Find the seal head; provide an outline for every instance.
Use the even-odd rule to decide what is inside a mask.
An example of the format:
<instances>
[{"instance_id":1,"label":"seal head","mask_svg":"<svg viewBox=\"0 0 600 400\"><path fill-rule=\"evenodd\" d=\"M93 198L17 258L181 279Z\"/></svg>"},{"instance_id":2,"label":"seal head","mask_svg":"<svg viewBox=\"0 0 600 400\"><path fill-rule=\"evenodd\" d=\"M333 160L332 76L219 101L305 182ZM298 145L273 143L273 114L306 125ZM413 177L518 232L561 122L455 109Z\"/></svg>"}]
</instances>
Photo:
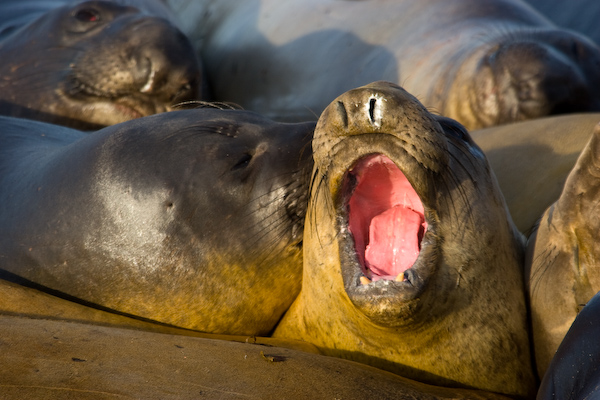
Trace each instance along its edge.
<instances>
[{"instance_id":1,"label":"seal head","mask_svg":"<svg viewBox=\"0 0 600 400\"><path fill-rule=\"evenodd\" d=\"M60 7L46 12L29 23L9 29L0 40L0 54L7 61L0 66L0 114L36 119L83 129L92 129L168 110L176 103L199 97L202 83L200 64L188 39L168 20L147 13L138 8L107 1L87 1Z\"/></svg>"},{"instance_id":2,"label":"seal head","mask_svg":"<svg viewBox=\"0 0 600 400\"><path fill-rule=\"evenodd\" d=\"M344 93L326 109L317 123L313 145L315 163L304 237L304 273L301 293L274 332L275 336L301 339L314 343L325 353L368 363L410 378L439 385L470 387L514 395L531 395L535 389L531 367L522 274L523 238L513 225L494 177L483 154L461 125L452 120L430 114L415 98L399 87L385 82L378 82Z\"/></svg>"}]
</instances>

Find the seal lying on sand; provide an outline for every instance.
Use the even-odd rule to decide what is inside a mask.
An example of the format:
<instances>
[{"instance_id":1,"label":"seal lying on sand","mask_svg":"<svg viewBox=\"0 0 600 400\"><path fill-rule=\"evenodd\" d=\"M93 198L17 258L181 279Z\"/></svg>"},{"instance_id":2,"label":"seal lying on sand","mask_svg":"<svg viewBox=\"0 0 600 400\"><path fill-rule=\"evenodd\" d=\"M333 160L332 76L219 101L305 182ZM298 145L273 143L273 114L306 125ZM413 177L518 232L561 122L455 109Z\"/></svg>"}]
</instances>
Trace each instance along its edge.
<instances>
[{"instance_id":1,"label":"seal lying on sand","mask_svg":"<svg viewBox=\"0 0 600 400\"><path fill-rule=\"evenodd\" d=\"M600 113L590 113L555 116L482 129L470 132L473 139L484 152L496 176L514 222L520 231L528 235L545 210L557 200L562 190L565 181L583 149L588 142L594 126L600 122Z\"/></svg>"},{"instance_id":2,"label":"seal lying on sand","mask_svg":"<svg viewBox=\"0 0 600 400\"><path fill-rule=\"evenodd\" d=\"M347 90L381 79L399 83L428 107L443 115L457 120L470 129L541 117L546 115L600 109L600 48L586 37L557 27L518 0L466 0L384 1L298 0L294 1L260 0L240 2L236 0L180 1L171 0L172 7L182 21L182 28L200 52L217 99L231 101L274 118L292 120L316 118L331 100Z\"/></svg>"},{"instance_id":3,"label":"seal lying on sand","mask_svg":"<svg viewBox=\"0 0 600 400\"><path fill-rule=\"evenodd\" d=\"M270 331L300 290L302 262L301 246L307 188L312 162L309 151L301 151L312 139L314 123L290 124L276 123L256 114L245 111L203 109L163 113L107 127L90 135L66 128L32 121L1 117L0 122L0 268L60 294L132 315L176 326L216 333L265 334Z\"/></svg>"},{"instance_id":4,"label":"seal lying on sand","mask_svg":"<svg viewBox=\"0 0 600 400\"><path fill-rule=\"evenodd\" d=\"M583 308L576 318L556 352L544 377L537 395L537 400L566 399L598 399L600 394L600 339L600 294L596 294Z\"/></svg>"},{"instance_id":5,"label":"seal lying on sand","mask_svg":"<svg viewBox=\"0 0 600 400\"><path fill-rule=\"evenodd\" d=\"M0 57L4 60L0 66L0 114L36 119L83 129L92 129L167 110L175 103L199 97L202 83L200 65L188 39L168 20L168 9L158 0L96 1L69 1L61 0L23 1L10 0L0 3Z\"/></svg>"},{"instance_id":6,"label":"seal lying on sand","mask_svg":"<svg viewBox=\"0 0 600 400\"><path fill-rule=\"evenodd\" d=\"M579 311L600 289L600 244L597 239L600 226L599 202L600 198L600 161L597 156L600 152L600 125L596 125L590 140L567 179L562 193L559 198L544 214L537 229L529 239L526 263L527 270L533 337L538 371L541 377Z\"/></svg>"},{"instance_id":7,"label":"seal lying on sand","mask_svg":"<svg viewBox=\"0 0 600 400\"><path fill-rule=\"evenodd\" d=\"M461 125L452 120L432 115L413 97L395 85L379 82L346 93L332 102L319 119L313 142L315 164L304 236L304 266L302 291L274 332L274 337L302 339L314 344L325 353L364 362L424 382L447 386L456 385L521 396L532 395L535 385L530 359L522 269L523 238L512 223L500 191L484 155Z\"/></svg>"}]
</instances>

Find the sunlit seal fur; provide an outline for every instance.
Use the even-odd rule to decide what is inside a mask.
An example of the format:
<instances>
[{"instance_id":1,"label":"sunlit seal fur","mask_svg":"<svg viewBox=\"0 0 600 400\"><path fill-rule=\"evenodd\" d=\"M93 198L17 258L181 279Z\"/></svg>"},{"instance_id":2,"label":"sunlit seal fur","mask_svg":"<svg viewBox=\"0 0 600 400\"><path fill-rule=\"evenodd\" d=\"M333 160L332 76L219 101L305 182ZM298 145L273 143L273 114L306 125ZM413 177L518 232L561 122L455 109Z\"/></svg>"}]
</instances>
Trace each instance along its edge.
<instances>
[{"instance_id":1,"label":"sunlit seal fur","mask_svg":"<svg viewBox=\"0 0 600 400\"><path fill-rule=\"evenodd\" d=\"M484 152L496 176L515 225L528 236L547 208L555 202L559 197L566 179L590 137L590 133L595 125L600 122L600 113L582 113L548 117L478 130L469 132L473 139Z\"/></svg>"},{"instance_id":2,"label":"sunlit seal fur","mask_svg":"<svg viewBox=\"0 0 600 400\"><path fill-rule=\"evenodd\" d=\"M600 396L600 339L600 294L596 294L582 309L569 329L552 360L540 386L537 396L537 400L566 399L580 399L597 400Z\"/></svg>"},{"instance_id":3,"label":"sunlit seal fur","mask_svg":"<svg viewBox=\"0 0 600 400\"><path fill-rule=\"evenodd\" d=\"M346 93L332 102L319 119L313 143L315 165L304 236L304 265L302 291L274 332L274 337L299 338L315 344L325 353L371 364L410 378L439 385L471 387L505 394L525 396L534 393L534 380L531 366L522 271L523 238L511 221L500 190L483 154L461 125L452 120L430 114L414 97L395 85L379 82ZM398 219L395 227L389 213Z\"/></svg>"},{"instance_id":4,"label":"sunlit seal fur","mask_svg":"<svg viewBox=\"0 0 600 400\"><path fill-rule=\"evenodd\" d=\"M32 121L3 117L0 124L0 268L53 293L143 318L176 326L216 333L265 334L269 332L300 290L302 262L301 244L307 190L312 162L309 151L302 151L310 142L315 123L281 124L247 111L201 109L163 113L107 127L90 135L67 128Z\"/></svg>"},{"instance_id":5,"label":"sunlit seal fur","mask_svg":"<svg viewBox=\"0 0 600 400\"><path fill-rule=\"evenodd\" d=\"M188 39L174 26L167 7L158 0L89 1L47 0L7 0L0 3L0 56L3 61L0 65L0 114L41 120L83 129L92 129L167 110L175 103L200 97L202 84L201 67Z\"/></svg>"},{"instance_id":6,"label":"sunlit seal fur","mask_svg":"<svg viewBox=\"0 0 600 400\"><path fill-rule=\"evenodd\" d=\"M329 102L347 90L381 79L398 83L415 96L427 107L440 114L457 120L468 128L473 129L560 113L600 110L600 48L582 35L559 28L518 0L403 0L397 1L375 0L365 1L309 0L283 1L273 0L209 0L201 2L172 0L171 4L182 21L182 29L190 38L201 55L217 99L231 101L274 118L293 120L316 119Z\"/></svg>"},{"instance_id":7,"label":"sunlit seal fur","mask_svg":"<svg viewBox=\"0 0 600 400\"><path fill-rule=\"evenodd\" d=\"M596 125L589 141L567 179L560 197L544 214L537 229L529 239L526 266L531 270L526 274L529 278L528 286L533 338L538 371L541 377L579 311L600 289L600 243L597 238L600 227L600 161L598 157L600 153L600 126Z\"/></svg>"}]
</instances>

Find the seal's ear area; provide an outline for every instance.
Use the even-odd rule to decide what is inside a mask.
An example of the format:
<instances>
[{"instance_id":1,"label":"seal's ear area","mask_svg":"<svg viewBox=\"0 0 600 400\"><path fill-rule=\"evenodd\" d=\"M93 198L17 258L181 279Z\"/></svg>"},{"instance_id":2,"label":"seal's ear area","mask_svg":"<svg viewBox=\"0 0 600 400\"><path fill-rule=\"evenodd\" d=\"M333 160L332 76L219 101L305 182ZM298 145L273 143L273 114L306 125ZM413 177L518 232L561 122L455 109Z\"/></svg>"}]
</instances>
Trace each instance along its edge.
<instances>
[{"instance_id":1,"label":"seal's ear area","mask_svg":"<svg viewBox=\"0 0 600 400\"><path fill-rule=\"evenodd\" d=\"M448 136L463 140L468 142L472 142L471 137L466 128L458 122L450 118L445 117L441 116L435 116L437 121Z\"/></svg>"}]
</instances>

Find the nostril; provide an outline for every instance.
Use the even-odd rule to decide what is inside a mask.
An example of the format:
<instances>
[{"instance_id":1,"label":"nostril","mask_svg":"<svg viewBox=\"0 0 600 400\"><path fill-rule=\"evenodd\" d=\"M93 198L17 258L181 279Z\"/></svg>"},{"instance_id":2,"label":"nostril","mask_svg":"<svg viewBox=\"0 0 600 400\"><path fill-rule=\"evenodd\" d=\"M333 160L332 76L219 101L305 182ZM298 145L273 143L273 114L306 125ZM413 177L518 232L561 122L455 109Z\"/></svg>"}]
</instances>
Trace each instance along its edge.
<instances>
[{"instance_id":1,"label":"nostril","mask_svg":"<svg viewBox=\"0 0 600 400\"><path fill-rule=\"evenodd\" d=\"M336 106L337 106L338 113L342 120L342 122L344 126L344 128L347 128L348 126L348 118L346 109L343 102L339 101L338 101Z\"/></svg>"},{"instance_id":2,"label":"nostril","mask_svg":"<svg viewBox=\"0 0 600 400\"><path fill-rule=\"evenodd\" d=\"M369 117L372 124L376 124L375 123L374 111L376 103L376 99L375 98L371 98L369 102Z\"/></svg>"}]
</instances>

